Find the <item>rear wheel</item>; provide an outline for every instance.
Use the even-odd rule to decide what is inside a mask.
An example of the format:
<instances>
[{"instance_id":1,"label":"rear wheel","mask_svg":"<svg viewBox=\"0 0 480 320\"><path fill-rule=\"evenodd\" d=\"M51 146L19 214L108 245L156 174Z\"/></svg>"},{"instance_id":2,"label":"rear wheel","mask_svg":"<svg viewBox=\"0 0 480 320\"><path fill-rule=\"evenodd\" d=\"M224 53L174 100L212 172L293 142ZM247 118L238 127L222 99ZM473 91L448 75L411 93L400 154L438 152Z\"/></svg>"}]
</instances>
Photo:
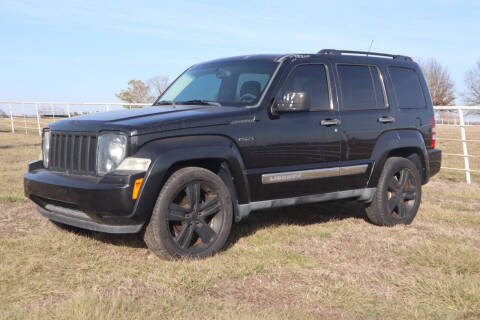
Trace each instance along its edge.
<instances>
[{"instance_id":1,"label":"rear wheel","mask_svg":"<svg viewBox=\"0 0 480 320\"><path fill-rule=\"evenodd\" d=\"M421 181L420 174L416 165L407 159L399 157L391 157L386 161L379 180L374 198L370 206L366 209L367 215L371 222L378 225L389 226L400 224L410 224L416 216L421 200Z\"/></svg>"},{"instance_id":2,"label":"rear wheel","mask_svg":"<svg viewBox=\"0 0 480 320\"><path fill-rule=\"evenodd\" d=\"M232 227L233 213L231 197L228 189L220 177L208 170L196 167L188 167L175 172L166 182L159 195L149 223L145 231L144 239L148 247L156 254L164 259L181 258L200 258L213 255L224 247Z\"/></svg>"}]
</instances>

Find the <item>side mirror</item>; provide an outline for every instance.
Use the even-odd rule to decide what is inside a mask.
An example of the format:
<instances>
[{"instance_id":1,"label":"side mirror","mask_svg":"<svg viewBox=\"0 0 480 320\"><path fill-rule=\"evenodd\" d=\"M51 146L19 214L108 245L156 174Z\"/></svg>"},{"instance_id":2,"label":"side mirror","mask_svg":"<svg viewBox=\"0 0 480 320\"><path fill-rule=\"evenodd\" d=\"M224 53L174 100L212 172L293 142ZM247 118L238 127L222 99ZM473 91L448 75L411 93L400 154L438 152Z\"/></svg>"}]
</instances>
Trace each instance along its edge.
<instances>
[{"instance_id":1,"label":"side mirror","mask_svg":"<svg viewBox=\"0 0 480 320\"><path fill-rule=\"evenodd\" d=\"M304 112L310 110L310 98L307 92L288 92L283 95L282 99L278 101L275 107L275 111L278 113L295 112Z\"/></svg>"}]
</instances>

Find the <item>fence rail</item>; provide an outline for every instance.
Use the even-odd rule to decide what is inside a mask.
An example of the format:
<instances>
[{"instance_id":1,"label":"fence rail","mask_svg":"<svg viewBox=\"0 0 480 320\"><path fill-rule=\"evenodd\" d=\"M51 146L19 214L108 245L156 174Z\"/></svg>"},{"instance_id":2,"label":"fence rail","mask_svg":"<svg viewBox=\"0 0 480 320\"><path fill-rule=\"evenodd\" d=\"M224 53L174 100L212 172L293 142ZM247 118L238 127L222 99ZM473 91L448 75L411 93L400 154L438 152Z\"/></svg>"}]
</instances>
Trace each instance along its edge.
<instances>
[{"instance_id":1,"label":"fence rail","mask_svg":"<svg viewBox=\"0 0 480 320\"><path fill-rule=\"evenodd\" d=\"M80 115L113 110L117 109L142 107L151 105L151 103L123 103L111 102L107 103L103 102L65 102L25 101L0 101L0 119L9 118L9 131L14 132L21 130L27 134L34 131L41 135L42 127L47 123L56 121L60 119ZM5 126L6 122L0 122L0 129Z\"/></svg>"},{"instance_id":2,"label":"fence rail","mask_svg":"<svg viewBox=\"0 0 480 320\"><path fill-rule=\"evenodd\" d=\"M0 101L0 130L22 133L27 134L32 133L41 135L42 129L46 124L61 119L83 114L87 114L125 108L129 108L142 107L152 105L147 103L130 103L132 104L109 102L62 102L28 101ZM447 157L460 157L464 159L464 163L463 168L442 166L442 169L465 172L466 183L471 184L471 173L480 173L480 170L472 169L470 165L471 160L476 160L480 159L480 155L468 154L469 144L480 143L480 130L477 136L467 138L466 128L473 126L480 128L480 106L436 106L434 107L437 126L459 128L460 130L460 139L450 138L440 136L436 137L438 141L461 142L463 153L450 153L444 152L443 155ZM465 112L478 114L477 118L465 119Z\"/></svg>"},{"instance_id":3,"label":"fence rail","mask_svg":"<svg viewBox=\"0 0 480 320\"><path fill-rule=\"evenodd\" d=\"M467 123L465 120L465 112L475 112L480 114L480 106L435 106L434 109L436 112L437 125L456 127L460 127L460 132L461 138L459 139L444 138L438 137L437 140L442 141L454 141L461 142L463 151L463 154L451 153L443 153L444 156L464 157L464 168L447 167L443 166L442 169L450 170L463 171L465 172L465 177L467 184L471 183L471 172L480 173L480 170L475 170L470 168L470 158L479 159L480 155L473 155L468 153L468 142L474 143L475 142L480 142L480 140L474 139L467 140L466 129ZM454 119L454 125L448 121L446 125L442 116L442 112L448 112L447 120ZM451 115L453 112L457 114L457 117ZM458 124L456 123L458 118Z\"/></svg>"}]
</instances>

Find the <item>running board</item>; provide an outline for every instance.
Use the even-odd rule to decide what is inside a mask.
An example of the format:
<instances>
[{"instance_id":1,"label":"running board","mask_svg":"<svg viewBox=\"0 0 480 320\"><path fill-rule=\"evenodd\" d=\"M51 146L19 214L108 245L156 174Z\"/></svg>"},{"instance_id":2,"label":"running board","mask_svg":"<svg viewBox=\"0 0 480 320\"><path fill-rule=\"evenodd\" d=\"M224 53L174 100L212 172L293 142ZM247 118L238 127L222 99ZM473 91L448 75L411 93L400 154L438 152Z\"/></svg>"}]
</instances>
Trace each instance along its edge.
<instances>
[{"instance_id":1,"label":"running board","mask_svg":"<svg viewBox=\"0 0 480 320\"><path fill-rule=\"evenodd\" d=\"M269 209L295 205L312 203L336 200L351 198L355 198L360 201L367 202L372 202L376 189L377 188L365 188L361 189L358 189L334 192L321 194L279 199L261 201L238 205L238 216L240 220L248 216L252 211Z\"/></svg>"}]
</instances>

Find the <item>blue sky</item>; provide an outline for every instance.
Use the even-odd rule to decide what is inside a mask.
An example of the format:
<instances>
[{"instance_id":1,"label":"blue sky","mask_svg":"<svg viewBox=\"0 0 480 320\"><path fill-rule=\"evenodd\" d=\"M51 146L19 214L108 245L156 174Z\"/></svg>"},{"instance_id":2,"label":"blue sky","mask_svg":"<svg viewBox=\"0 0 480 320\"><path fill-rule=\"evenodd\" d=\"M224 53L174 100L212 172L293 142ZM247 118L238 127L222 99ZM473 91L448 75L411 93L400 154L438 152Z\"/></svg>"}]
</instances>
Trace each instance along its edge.
<instances>
[{"instance_id":1,"label":"blue sky","mask_svg":"<svg viewBox=\"0 0 480 320\"><path fill-rule=\"evenodd\" d=\"M164 75L172 79L193 63L221 57L257 53L312 53L324 48L367 50L371 40L374 40L372 51L397 53L424 58L433 57L448 68L459 92L464 90L464 75L480 57L480 1L264 1L137 1L40 1L0 0L0 99L71 101L118 101L114 94L124 88L130 79L145 80L154 76Z\"/></svg>"}]
</instances>

